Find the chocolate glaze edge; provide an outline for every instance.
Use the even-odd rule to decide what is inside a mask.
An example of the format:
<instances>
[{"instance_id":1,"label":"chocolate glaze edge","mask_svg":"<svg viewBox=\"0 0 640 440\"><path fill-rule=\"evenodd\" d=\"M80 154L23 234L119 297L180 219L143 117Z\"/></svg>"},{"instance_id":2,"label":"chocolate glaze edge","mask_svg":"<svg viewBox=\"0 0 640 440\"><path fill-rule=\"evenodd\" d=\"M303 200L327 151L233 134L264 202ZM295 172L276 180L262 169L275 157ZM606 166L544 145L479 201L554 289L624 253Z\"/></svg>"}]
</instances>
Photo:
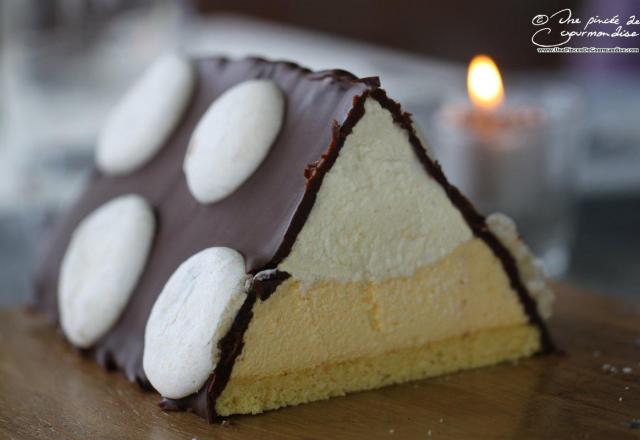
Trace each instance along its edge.
<instances>
[{"instance_id":1,"label":"chocolate glaze edge","mask_svg":"<svg viewBox=\"0 0 640 440\"><path fill-rule=\"evenodd\" d=\"M297 211L280 248L274 258L274 262L281 262L290 251L296 237L304 225L312 208L325 175L333 166L346 139L365 112L364 103L369 96L377 101L392 114L395 123L407 131L411 145L427 173L442 186L450 200L460 211L475 235L486 243L501 263L510 281L511 287L516 291L530 322L540 330L541 349L539 353L548 353L556 350L544 321L538 312L536 303L524 285L514 258L499 240L487 227L484 216L479 213L468 199L454 186L449 183L438 162L431 160L416 134L410 114L402 111L400 104L389 98L383 89L376 88L354 98L353 107L342 126L334 120L334 137L327 151L318 163L310 164L305 173L308 180L305 196ZM222 368L223 374L218 374L219 366L207 383L199 392L185 398L176 400L167 399L163 400L163 409L175 409L192 410L210 422L221 420L215 410L216 401L228 383L234 363L243 346L243 336L250 323L252 314L249 310L238 314L236 321L240 323L237 330L223 343L219 344L220 350L231 349L233 356L227 356L228 361ZM278 285L291 275L279 271L279 278L271 280L268 293L257 295L262 300L266 300L276 289ZM251 305L255 303L255 291Z\"/></svg>"},{"instance_id":2,"label":"chocolate glaze edge","mask_svg":"<svg viewBox=\"0 0 640 440\"><path fill-rule=\"evenodd\" d=\"M343 124L339 125L335 120L333 124L333 135L330 145L319 161L309 166L305 172L307 183L305 194L293 218L280 247L276 253L273 260L276 265L287 256L298 234L304 225L315 202L319 188L325 175L334 164L347 137L365 112L364 103L370 92L366 91L360 95L353 98L353 106ZM249 326L252 315L251 308L239 311L233 326L239 323L236 330L242 331L231 331L220 342L218 346L221 351L221 359L229 359L225 366L218 365L207 383L198 392L181 399L162 399L161 408L169 410L183 410L192 411L205 418L211 423L222 419L217 415L215 407L217 398L224 390L230 378L234 363L244 344L244 333ZM254 283L250 307L254 306L257 295L262 300L268 299L275 291L280 283L289 278L290 274L278 271L276 275L262 284ZM224 354L224 350L233 350L238 352L231 355Z\"/></svg>"},{"instance_id":3,"label":"chocolate glaze edge","mask_svg":"<svg viewBox=\"0 0 640 440\"><path fill-rule=\"evenodd\" d=\"M238 312L230 329L224 337L219 341L218 346L220 353L220 358L213 372L199 391L186 397L179 399L164 398L158 405L164 410L173 411L192 411L212 423L219 419L215 410L216 402L229 380L236 358L241 354L244 344L243 336L247 329L253 315L252 309L256 301L257 295L256 289L250 289L245 301Z\"/></svg>"},{"instance_id":4,"label":"chocolate glaze edge","mask_svg":"<svg viewBox=\"0 0 640 440\"><path fill-rule=\"evenodd\" d=\"M531 324L535 325L540 330L541 346L540 353L548 353L556 350L546 325L538 311L536 302L529 293L523 282L514 258L511 254L495 235L489 229L486 224L485 217L478 212L470 201L453 185L449 183L438 162L430 159L427 154L425 148L417 137L410 114L402 111L400 104L390 99L382 89L373 90L371 95L376 100L393 115L394 121L409 133L409 139L414 151L430 176L434 178L443 188L451 201L459 210L472 230L475 236L483 240L501 262L510 282L511 286L517 293Z\"/></svg>"}]
</instances>

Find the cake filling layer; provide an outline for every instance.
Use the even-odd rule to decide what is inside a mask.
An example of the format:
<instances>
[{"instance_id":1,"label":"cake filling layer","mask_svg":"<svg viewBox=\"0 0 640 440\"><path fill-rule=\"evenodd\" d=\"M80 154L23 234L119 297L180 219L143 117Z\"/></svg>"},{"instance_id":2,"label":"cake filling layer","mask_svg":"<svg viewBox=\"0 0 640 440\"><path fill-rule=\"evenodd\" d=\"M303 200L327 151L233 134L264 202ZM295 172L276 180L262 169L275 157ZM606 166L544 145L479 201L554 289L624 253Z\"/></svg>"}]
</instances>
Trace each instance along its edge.
<instances>
[{"instance_id":1,"label":"cake filling layer","mask_svg":"<svg viewBox=\"0 0 640 440\"><path fill-rule=\"evenodd\" d=\"M317 399L526 356L541 349L540 333L529 318L503 262L485 240L474 236L468 224L438 181L424 170L409 139L409 132L395 122L391 113L371 97L364 102L364 114L345 141L331 170L325 175L309 217L279 269L292 275L267 299L258 299L253 308L253 315L243 339L244 347L233 368L228 384L215 405L217 415L254 412ZM519 343L508 344L510 336Z\"/></svg>"},{"instance_id":2,"label":"cake filling layer","mask_svg":"<svg viewBox=\"0 0 640 440\"><path fill-rule=\"evenodd\" d=\"M411 276L416 269L431 263L448 254L460 244L472 238L472 232L457 208L452 203L439 183L432 178L417 159L408 138L408 132L394 122L391 114L374 99L368 98L364 104L365 113L347 138L335 164L324 178L312 210L291 251L279 268L305 283L328 279L343 281L382 280L390 277Z\"/></svg>"},{"instance_id":3,"label":"cake filling layer","mask_svg":"<svg viewBox=\"0 0 640 440\"><path fill-rule=\"evenodd\" d=\"M290 278L278 287L275 293L265 301L258 301L253 308L253 318L244 337L244 350L236 361L227 387L233 388L234 383L292 373L329 364L354 361L360 359L413 348L490 329L528 325L528 319L499 261L482 240L474 239L459 246L448 256L431 265L418 269L411 278L393 278L380 282L363 281L344 283L328 281L318 282L303 289L299 281ZM463 363L457 368L467 368Z\"/></svg>"}]
</instances>

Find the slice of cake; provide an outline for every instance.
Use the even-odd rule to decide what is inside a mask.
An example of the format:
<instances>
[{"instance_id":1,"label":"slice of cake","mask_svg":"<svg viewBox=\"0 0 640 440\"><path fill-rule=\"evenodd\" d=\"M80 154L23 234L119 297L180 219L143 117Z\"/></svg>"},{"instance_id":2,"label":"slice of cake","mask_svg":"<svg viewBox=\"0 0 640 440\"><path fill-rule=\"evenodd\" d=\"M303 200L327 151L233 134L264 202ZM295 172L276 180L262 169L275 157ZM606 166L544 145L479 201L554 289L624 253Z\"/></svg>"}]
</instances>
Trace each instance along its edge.
<instances>
[{"instance_id":1,"label":"slice of cake","mask_svg":"<svg viewBox=\"0 0 640 440\"><path fill-rule=\"evenodd\" d=\"M242 413L253 413L525 357L552 349L543 320L549 316L553 296L527 247L519 239L513 223L503 215L482 216L447 180L415 130L410 117L382 91L377 78L359 79L344 71L313 72L290 63L250 59L235 61L219 58L192 60L169 54L154 64L114 109L98 138L95 167L85 193L56 227L38 265L35 278L36 306L59 324L68 340L102 365L123 371L130 380L155 388L164 398L165 409L191 409L207 419Z\"/></svg>"}]
</instances>

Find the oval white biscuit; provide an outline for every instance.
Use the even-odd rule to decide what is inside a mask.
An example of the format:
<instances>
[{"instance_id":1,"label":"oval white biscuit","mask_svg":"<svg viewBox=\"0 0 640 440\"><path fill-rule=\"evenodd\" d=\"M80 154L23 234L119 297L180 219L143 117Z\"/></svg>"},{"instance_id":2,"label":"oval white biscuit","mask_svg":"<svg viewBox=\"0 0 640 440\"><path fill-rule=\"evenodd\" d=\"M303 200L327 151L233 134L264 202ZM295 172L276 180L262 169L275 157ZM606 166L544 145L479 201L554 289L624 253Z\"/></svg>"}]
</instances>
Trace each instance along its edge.
<instances>
[{"instance_id":1,"label":"oval white biscuit","mask_svg":"<svg viewBox=\"0 0 640 440\"><path fill-rule=\"evenodd\" d=\"M195 81L192 65L188 60L177 54L167 54L153 63L111 112L98 136L96 154L97 168L107 175L118 175L129 173L141 167L154 157L171 133L182 116L193 90Z\"/></svg>"},{"instance_id":2,"label":"oval white biscuit","mask_svg":"<svg viewBox=\"0 0 640 440\"><path fill-rule=\"evenodd\" d=\"M249 80L232 87L216 99L202 117L192 134L183 166L189 188L195 199L202 203L211 203L221 200L233 192L250 177L267 155L280 130L283 121L285 101L282 93L276 84L269 80Z\"/></svg>"},{"instance_id":3,"label":"oval white biscuit","mask_svg":"<svg viewBox=\"0 0 640 440\"><path fill-rule=\"evenodd\" d=\"M218 342L226 335L246 297L247 284L249 277L245 272L245 264L242 255L230 248L216 247L206 249L194 255L181 264L171 276L154 304L146 325L143 364L145 374L155 389L167 398L181 398L196 392L201 388L215 368L219 359Z\"/></svg>"},{"instance_id":4,"label":"oval white biscuit","mask_svg":"<svg viewBox=\"0 0 640 440\"><path fill-rule=\"evenodd\" d=\"M80 222L72 236L61 265L58 287L58 304L61 326L66 336L74 345L84 348L90 347L114 325L124 309L144 268L153 239L155 230L155 218L151 207L142 197L132 194L117 197L99 207Z\"/></svg>"}]
</instances>

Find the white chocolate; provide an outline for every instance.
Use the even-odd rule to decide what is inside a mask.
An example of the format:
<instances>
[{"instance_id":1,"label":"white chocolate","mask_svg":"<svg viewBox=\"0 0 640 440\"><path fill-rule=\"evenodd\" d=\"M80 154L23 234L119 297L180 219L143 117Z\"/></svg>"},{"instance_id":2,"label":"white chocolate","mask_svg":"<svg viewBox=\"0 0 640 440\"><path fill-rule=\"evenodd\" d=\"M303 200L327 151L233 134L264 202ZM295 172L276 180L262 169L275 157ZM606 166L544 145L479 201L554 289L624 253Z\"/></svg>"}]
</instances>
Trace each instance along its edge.
<instances>
[{"instance_id":1,"label":"white chocolate","mask_svg":"<svg viewBox=\"0 0 640 440\"><path fill-rule=\"evenodd\" d=\"M81 221L74 232L62 261L58 285L58 299L61 326L67 338L76 346L86 348L91 346L115 324L125 307L144 269L155 232L155 218L151 207L142 197L132 194L117 197L98 208Z\"/></svg>"},{"instance_id":2,"label":"white chocolate","mask_svg":"<svg viewBox=\"0 0 640 440\"><path fill-rule=\"evenodd\" d=\"M97 167L105 174L114 175L127 174L141 167L153 158L164 144L183 115L193 91L195 81L193 67L188 60L177 54L167 54L153 63L111 112L98 136L96 154Z\"/></svg>"},{"instance_id":3,"label":"white chocolate","mask_svg":"<svg viewBox=\"0 0 640 440\"><path fill-rule=\"evenodd\" d=\"M152 385L164 396L170 398L182 398L199 390L216 367L219 357L218 342L226 335L245 299L250 277L245 272L245 264L242 255L233 249L213 246L194 255L181 264L171 276L154 304L146 326L143 362L144 371Z\"/></svg>"},{"instance_id":4,"label":"white chocolate","mask_svg":"<svg viewBox=\"0 0 640 440\"><path fill-rule=\"evenodd\" d=\"M285 101L282 93L276 84L269 80L250 80L241 83L227 90L213 102L199 122L192 135L183 166L189 188L195 199L202 203L213 203L226 197L243 184L255 171L267 155L280 130L284 116Z\"/></svg>"}]
</instances>

